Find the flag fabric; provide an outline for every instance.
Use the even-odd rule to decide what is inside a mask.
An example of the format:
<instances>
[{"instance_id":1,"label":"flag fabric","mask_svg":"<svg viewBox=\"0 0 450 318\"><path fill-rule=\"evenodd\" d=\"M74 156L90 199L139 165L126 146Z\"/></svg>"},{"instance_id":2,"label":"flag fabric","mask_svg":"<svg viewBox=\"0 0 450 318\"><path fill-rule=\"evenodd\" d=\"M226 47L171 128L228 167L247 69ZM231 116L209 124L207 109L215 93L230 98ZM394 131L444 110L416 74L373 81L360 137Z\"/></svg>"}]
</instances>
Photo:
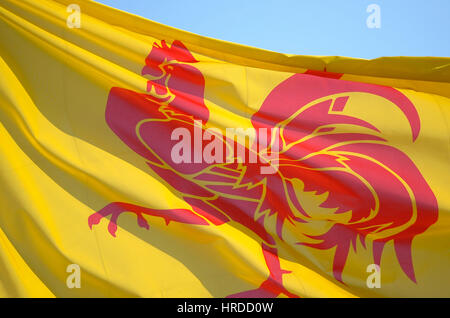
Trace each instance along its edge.
<instances>
[{"instance_id":1,"label":"flag fabric","mask_svg":"<svg viewBox=\"0 0 450 318\"><path fill-rule=\"evenodd\" d=\"M178 30L93 2L82 0L0 0L0 295L6 297L434 297L450 296L450 128L450 57L388 57L369 60L338 57L286 55L208 38Z\"/></svg>"}]
</instances>

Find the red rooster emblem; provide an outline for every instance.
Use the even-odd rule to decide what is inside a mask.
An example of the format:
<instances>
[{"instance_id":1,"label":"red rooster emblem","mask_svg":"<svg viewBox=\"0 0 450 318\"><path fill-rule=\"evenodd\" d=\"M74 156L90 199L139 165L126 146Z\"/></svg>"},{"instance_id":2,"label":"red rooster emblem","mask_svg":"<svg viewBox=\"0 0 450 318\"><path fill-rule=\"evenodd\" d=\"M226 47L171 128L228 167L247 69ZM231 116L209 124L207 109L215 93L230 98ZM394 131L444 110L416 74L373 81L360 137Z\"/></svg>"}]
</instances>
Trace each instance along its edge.
<instances>
[{"instance_id":1,"label":"red rooster emblem","mask_svg":"<svg viewBox=\"0 0 450 318\"><path fill-rule=\"evenodd\" d=\"M334 249L333 274L338 281L343 282L342 274L351 246L356 250L357 239L366 247L367 238L372 242L374 263L380 264L383 247L388 241L393 241L398 261L403 271L412 281L416 282L411 251L412 240L437 221L438 211L436 198L415 164L405 153L389 145L378 128L366 121L342 113L352 93L373 94L390 102L403 113L409 123L413 142L419 136L420 118L414 106L406 96L393 88L341 80L339 74L314 72L293 75L274 89L251 119L256 132L255 144L266 145L262 149L236 144L246 155L256 154L259 160L252 163L226 161L226 149L234 146L233 141L219 135L209 137L222 145L224 161L208 163L204 160L189 162L174 162L171 151L178 141L171 139L173 130L182 128L194 135L198 129L203 134L209 134L204 125L208 122L209 112L204 102L205 81L201 72L193 66L198 62L180 41L174 41L170 47L163 40L160 46L156 42L146 60L142 73L149 76L148 95L116 87L111 88L106 108L106 122L115 134L135 152L145 159L150 169L176 194L185 200L193 209L162 210L120 202L111 203L89 217L89 227L99 223L102 218L110 216L108 230L115 237L119 214L126 212L135 213L140 227L150 228L144 215L164 218L167 224L174 222L202 225L218 225L231 221L240 223L260 238L263 253L270 275L257 289L230 295L238 297L275 297L281 294L297 297L283 286L282 275L289 272L281 269L275 237L283 240L283 226L287 221L293 225L314 222L316 216L305 209L297 193L296 184L303 183L303 191L327 195L320 207L331 209L332 213L322 220L328 224L326 231L319 235L303 234L309 239L298 244L317 249ZM276 216L276 231L270 232L263 223L268 216ZM273 174L261 174L262 166L275 168ZM363 132L341 129L349 126L361 128ZM208 141L203 140L200 150L207 146ZM189 157L196 155L194 148Z\"/></svg>"}]
</instances>

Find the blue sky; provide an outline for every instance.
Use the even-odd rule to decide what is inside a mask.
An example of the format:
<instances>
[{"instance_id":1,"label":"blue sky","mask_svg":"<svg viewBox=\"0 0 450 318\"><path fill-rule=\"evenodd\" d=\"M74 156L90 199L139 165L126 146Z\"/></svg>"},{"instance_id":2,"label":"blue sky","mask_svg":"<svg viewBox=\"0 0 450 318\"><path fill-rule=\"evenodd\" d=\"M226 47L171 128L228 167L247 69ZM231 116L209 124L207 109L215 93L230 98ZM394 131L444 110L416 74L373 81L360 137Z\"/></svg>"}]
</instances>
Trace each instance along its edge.
<instances>
[{"instance_id":1,"label":"blue sky","mask_svg":"<svg viewBox=\"0 0 450 318\"><path fill-rule=\"evenodd\" d=\"M102 3L177 28L210 37L243 44L279 52L306 55L336 55L371 59L382 56L450 56L450 0L287 0L149 0L96 0ZM376 4L380 7L381 28L367 28L366 21L369 15L366 10L370 4Z\"/></svg>"}]
</instances>

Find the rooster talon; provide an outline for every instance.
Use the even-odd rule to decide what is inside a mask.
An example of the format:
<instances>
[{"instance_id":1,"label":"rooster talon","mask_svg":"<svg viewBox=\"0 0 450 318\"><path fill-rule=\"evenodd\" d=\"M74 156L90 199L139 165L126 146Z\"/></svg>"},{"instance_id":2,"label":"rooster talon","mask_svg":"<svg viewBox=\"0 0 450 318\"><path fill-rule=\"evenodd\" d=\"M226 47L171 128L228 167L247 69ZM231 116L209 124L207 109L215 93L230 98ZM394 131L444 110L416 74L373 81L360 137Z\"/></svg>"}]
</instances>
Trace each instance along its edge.
<instances>
[{"instance_id":1,"label":"rooster talon","mask_svg":"<svg viewBox=\"0 0 450 318\"><path fill-rule=\"evenodd\" d=\"M280 284L275 282L269 278L269 279L264 282L259 288L238 293L227 296L226 298L276 298L280 295L283 294L290 298L300 298L299 296L294 294L290 292Z\"/></svg>"},{"instance_id":2,"label":"rooster talon","mask_svg":"<svg viewBox=\"0 0 450 318\"><path fill-rule=\"evenodd\" d=\"M116 237L117 225L115 222L111 221L110 221L108 225L108 230L110 234L114 237Z\"/></svg>"},{"instance_id":3,"label":"rooster talon","mask_svg":"<svg viewBox=\"0 0 450 318\"><path fill-rule=\"evenodd\" d=\"M139 226L148 230L149 230L149 225L145 218L140 214L138 214L137 217L138 224Z\"/></svg>"},{"instance_id":4,"label":"rooster talon","mask_svg":"<svg viewBox=\"0 0 450 318\"><path fill-rule=\"evenodd\" d=\"M103 217L104 216L97 212L89 216L88 221L89 228L92 230L93 225L97 225Z\"/></svg>"}]
</instances>

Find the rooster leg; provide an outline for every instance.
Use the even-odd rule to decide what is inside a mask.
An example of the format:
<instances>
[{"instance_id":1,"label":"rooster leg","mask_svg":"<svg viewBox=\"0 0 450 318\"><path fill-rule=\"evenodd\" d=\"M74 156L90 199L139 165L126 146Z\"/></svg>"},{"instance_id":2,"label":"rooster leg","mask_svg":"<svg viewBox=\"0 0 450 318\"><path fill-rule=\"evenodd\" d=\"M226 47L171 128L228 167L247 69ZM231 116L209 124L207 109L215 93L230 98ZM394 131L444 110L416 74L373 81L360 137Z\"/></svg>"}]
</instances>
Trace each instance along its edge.
<instances>
[{"instance_id":1,"label":"rooster leg","mask_svg":"<svg viewBox=\"0 0 450 318\"><path fill-rule=\"evenodd\" d=\"M139 226L144 228L149 229L149 225L143 215L155 216L164 218L167 225L171 221L178 222L187 224L208 225L207 221L190 210L186 209L152 209L127 203L119 202L114 202L109 204L89 217L88 222L90 229L94 225L98 224L102 218L111 215L111 217L109 221L108 230L112 236L116 237L117 225L117 220L120 214L126 212L131 212L136 214L138 223Z\"/></svg>"},{"instance_id":2,"label":"rooster leg","mask_svg":"<svg viewBox=\"0 0 450 318\"><path fill-rule=\"evenodd\" d=\"M290 273L290 271L282 270L280 264L277 249L262 243L262 249L265 260L270 273L268 278L256 289L251 290L234 294L227 296L229 298L274 298L282 294L283 294L291 298L298 298L300 297L288 291L283 285L282 279L282 275L285 274Z\"/></svg>"}]
</instances>

